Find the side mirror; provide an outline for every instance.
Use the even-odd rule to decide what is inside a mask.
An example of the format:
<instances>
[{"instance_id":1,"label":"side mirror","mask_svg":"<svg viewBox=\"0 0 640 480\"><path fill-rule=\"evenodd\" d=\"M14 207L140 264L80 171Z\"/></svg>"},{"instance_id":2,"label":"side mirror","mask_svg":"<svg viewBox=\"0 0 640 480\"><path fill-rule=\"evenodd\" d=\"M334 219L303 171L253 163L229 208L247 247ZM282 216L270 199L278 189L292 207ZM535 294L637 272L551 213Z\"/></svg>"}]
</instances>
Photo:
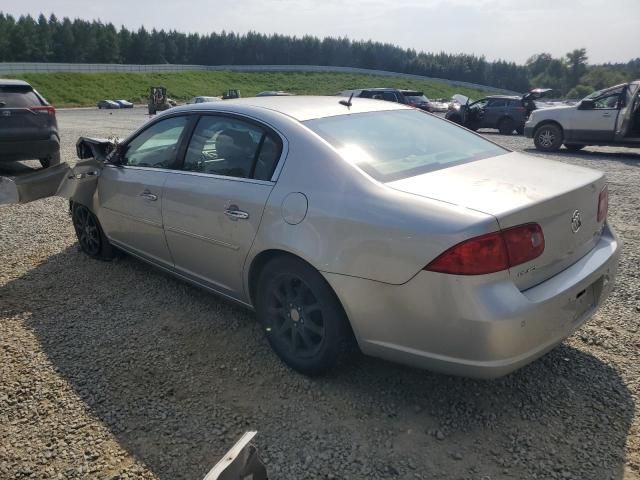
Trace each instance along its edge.
<instances>
[{"instance_id":1,"label":"side mirror","mask_svg":"<svg viewBox=\"0 0 640 480\"><path fill-rule=\"evenodd\" d=\"M583 99L580 103L578 107L579 110L589 110L594 109L595 105L595 101L592 99Z\"/></svg>"}]
</instances>

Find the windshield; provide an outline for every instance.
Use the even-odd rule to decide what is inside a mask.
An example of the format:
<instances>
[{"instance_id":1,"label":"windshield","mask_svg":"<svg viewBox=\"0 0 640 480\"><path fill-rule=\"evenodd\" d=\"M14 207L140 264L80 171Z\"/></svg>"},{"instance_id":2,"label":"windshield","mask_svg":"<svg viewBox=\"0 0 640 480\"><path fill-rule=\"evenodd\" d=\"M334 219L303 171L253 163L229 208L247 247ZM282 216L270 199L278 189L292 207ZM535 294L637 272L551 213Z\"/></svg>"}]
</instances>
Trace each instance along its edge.
<instances>
[{"instance_id":1,"label":"windshield","mask_svg":"<svg viewBox=\"0 0 640 480\"><path fill-rule=\"evenodd\" d=\"M389 182L460 164L508 153L508 151L468 131L441 119L416 110L393 110L329 117L305 121L305 125L325 139L339 151L344 159L355 165L378 181Z\"/></svg>"}]
</instances>

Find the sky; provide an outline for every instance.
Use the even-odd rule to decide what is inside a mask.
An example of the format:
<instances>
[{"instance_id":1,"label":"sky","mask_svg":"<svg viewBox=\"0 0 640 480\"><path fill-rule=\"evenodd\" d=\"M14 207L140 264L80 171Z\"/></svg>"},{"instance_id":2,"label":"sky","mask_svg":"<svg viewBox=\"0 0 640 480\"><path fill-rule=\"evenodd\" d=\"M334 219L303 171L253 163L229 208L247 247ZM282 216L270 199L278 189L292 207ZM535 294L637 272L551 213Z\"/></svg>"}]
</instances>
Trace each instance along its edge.
<instances>
[{"instance_id":1,"label":"sky","mask_svg":"<svg viewBox=\"0 0 640 480\"><path fill-rule=\"evenodd\" d=\"M203 33L226 30L241 33L249 31L295 35L344 36L354 40L373 40L429 52L468 53L483 55L489 60L504 59L523 63L534 53L548 52L558 57L575 48L587 48L590 63L623 62L640 56L640 0L326 0L92 0L4 0L0 4L0 11L14 15L29 14L36 16L40 13L99 20L136 29L140 27Z\"/></svg>"}]
</instances>

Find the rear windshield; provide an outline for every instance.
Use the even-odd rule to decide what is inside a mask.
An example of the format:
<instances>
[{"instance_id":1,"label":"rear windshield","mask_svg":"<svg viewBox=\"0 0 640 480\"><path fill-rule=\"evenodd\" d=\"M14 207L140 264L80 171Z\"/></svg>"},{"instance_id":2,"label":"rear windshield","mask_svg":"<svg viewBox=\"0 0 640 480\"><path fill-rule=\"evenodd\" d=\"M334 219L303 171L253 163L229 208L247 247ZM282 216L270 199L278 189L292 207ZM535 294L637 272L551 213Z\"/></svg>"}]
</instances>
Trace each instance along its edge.
<instances>
[{"instance_id":1,"label":"rear windshield","mask_svg":"<svg viewBox=\"0 0 640 480\"><path fill-rule=\"evenodd\" d=\"M405 109L336 116L306 121L305 125L318 134L335 147L348 162L352 163L377 180L383 182L389 182L473 161L508 153L508 151L458 126L420 111Z\"/></svg>"},{"instance_id":2,"label":"rear windshield","mask_svg":"<svg viewBox=\"0 0 640 480\"><path fill-rule=\"evenodd\" d=\"M38 96L32 88L27 86L0 86L0 108L21 108L35 106L39 106L43 104Z\"/></svg>"}]
</instances>

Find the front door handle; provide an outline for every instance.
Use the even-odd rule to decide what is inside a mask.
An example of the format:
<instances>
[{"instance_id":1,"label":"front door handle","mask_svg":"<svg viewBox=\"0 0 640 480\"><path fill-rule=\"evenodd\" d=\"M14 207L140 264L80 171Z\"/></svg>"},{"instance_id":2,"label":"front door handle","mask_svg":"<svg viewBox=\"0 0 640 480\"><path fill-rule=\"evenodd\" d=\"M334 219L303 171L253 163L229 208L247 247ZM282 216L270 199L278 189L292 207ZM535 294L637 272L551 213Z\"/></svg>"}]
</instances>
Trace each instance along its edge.
<instances>
[{"instance_id":1,"label":"front door handle","mask_svg":"<svg viewBox=\"0 0 640 480\"><path fill-rule=\"evenodd\" d=\"M609 113L605 113L604 112L603 117L607 117L607 118L611 116L611 114Z\"/></svg>"},{"instance_id":2,"label":"front door handle","mask_svg":"<svg viewBox=\"0 0 640 480\"><path fill-rule=\"evenodd\" d=\"M239 210L236 206L232 206L224 210L224 214L233 220L244 219L248 219L249 217L249 213L245 211Z\"/></svg>"},{"instance_id":3,"label":"front door handle","mask_svg":"<svg viewBox=\"0 0 640 480\"><path fill-rule=\"evenodd\" d=\"M152 193L148 190L144 190L139 196L142 197L147 200L153 201L157 201L158 198L157 195L156 195Z\"/></svg>"}]
</instances>

